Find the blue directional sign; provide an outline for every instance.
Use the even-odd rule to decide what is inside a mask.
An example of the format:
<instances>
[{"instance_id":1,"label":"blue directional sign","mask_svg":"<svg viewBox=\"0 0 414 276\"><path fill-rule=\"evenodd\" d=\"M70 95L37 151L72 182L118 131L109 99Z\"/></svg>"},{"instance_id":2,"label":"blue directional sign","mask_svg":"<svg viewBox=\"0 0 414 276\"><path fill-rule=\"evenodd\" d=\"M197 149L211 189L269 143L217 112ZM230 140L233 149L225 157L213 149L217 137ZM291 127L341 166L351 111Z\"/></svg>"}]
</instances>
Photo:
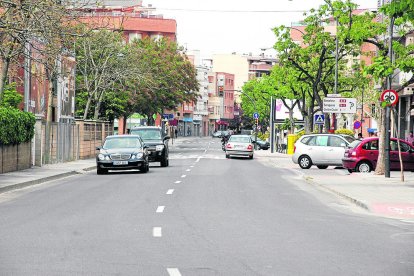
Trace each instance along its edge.
<instances>
[{"instance_id":1,"label":"blue directional sign","mask_svg":"<svg viewBox=\"0 0 414 276\"><path fill-rule=\"evenodd\" d=\"M258 119L259 117L259 115L256 111L253 115L254 120L255 119Z\"/></svg>"},{"instance_id":2,"label":"blue directional sign","mask_svg":"<svg viewBox=\"0 0 414 276\"><path fill-rule=\"evenodd\" d=\"M174 118L174 114L163 114L163 118L168 120L172 120Z\"/></svg>"},{"instance_id":3,"label":"blue directional sign","mask_svg":"<svg viewBox=\"0 0 414 276\"><path fill-rule=\"evenodd\" d=\"M323 125L324 123L324 114L315 114L314 117L314 124L319 125Z\"/></svg>"}]
</instances>

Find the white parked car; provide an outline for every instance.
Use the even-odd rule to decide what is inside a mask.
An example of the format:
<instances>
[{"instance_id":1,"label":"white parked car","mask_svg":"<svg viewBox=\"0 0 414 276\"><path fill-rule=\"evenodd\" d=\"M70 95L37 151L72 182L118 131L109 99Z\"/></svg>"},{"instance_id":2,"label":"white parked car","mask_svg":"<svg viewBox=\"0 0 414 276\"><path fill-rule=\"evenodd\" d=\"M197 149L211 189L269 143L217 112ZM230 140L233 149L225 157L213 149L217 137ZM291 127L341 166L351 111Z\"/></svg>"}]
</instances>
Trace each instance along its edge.
<instances>
[{"instance_id":1,"label":"white parked car","mask_svg":"<svg viewBox=\"0 0 414 276\"><path fill-rule=\"evenodd\" d=\"M342 166L342 161L345 151L349 144L356 139L348 135L332 134L312 134L308 135L304 135L295 142L294 153L292 157L292 161L303 169L309 169L312 165L316 165L320 169L325 169L329 166Z\"/></svg>"}]
</instances>

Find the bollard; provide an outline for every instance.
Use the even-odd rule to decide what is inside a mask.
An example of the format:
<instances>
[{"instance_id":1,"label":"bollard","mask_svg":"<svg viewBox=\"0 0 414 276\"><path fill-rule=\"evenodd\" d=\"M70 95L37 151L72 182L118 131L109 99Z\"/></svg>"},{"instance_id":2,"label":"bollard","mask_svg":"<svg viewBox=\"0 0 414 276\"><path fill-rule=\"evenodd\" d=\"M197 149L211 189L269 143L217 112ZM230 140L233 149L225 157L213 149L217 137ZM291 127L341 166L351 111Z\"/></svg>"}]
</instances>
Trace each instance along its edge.
<instances>
[{"instance_id":1,"label":"bollard","mask_svg":"<svg viewBox=\"0 0 414 276\"><path fill-rule=\"evenodd\" d=\"M287 154L288 154L292 155L294 152L294 145L298 138L298 135L294 134L288 134L287 141Z\"/></svg>"}]
</instances>

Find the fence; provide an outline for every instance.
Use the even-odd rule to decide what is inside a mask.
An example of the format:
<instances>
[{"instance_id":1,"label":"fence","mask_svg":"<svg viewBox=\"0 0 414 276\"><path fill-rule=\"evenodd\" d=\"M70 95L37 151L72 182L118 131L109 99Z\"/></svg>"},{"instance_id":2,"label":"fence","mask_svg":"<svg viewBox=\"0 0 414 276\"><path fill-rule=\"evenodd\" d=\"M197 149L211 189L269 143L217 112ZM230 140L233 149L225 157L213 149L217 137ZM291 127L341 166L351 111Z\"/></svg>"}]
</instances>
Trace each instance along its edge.
<instances>
[{"instance_id":1,"label":"fence","mask_svg":"<svg viewBox=\"0 0 414 276\"><path fill-rule=\"evenodd\" d=\"M26 169L30 168L31 164L31 142L27 143L23 143L18 145L0 145L0 174L14 171Z\"/></svg>"},{"instance_id":2,"label":"fence","mask_svg":"<svg viewBox=\"0 0 414 276\"><path fill-rule=\"evenodd\" d=\"M52 164L72 161L80 159L85 159L94 157L96 153L96 147L101 145L106 136L113 134L113 124L108 122L103 122L76 120L75 122L69 123L54 122L49 123L38 120L35 127L35 133L34 146L32 153L34 156L34 165L39 166L46 164Z\"/></svg>"}]
</instances>

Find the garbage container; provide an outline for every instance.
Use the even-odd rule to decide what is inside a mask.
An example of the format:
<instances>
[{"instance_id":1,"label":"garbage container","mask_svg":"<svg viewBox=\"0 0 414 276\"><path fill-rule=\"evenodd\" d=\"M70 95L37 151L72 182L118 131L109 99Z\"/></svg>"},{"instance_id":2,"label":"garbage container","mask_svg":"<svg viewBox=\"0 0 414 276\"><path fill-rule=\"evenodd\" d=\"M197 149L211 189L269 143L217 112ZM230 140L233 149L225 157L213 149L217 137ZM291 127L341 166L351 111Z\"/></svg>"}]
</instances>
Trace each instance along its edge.
<instances>
[{"instance_id":1,"label":"garbage container","mask_svg":"<svg viewBox=\"0 0 414 276\"><path fill-rule=\"evenodd\" d=\"M294 134L288 134L287 141L287 154L288 154L292 155L294 152L294 145L298 138L298 135Z\"/></svg>"}]
</instances>

